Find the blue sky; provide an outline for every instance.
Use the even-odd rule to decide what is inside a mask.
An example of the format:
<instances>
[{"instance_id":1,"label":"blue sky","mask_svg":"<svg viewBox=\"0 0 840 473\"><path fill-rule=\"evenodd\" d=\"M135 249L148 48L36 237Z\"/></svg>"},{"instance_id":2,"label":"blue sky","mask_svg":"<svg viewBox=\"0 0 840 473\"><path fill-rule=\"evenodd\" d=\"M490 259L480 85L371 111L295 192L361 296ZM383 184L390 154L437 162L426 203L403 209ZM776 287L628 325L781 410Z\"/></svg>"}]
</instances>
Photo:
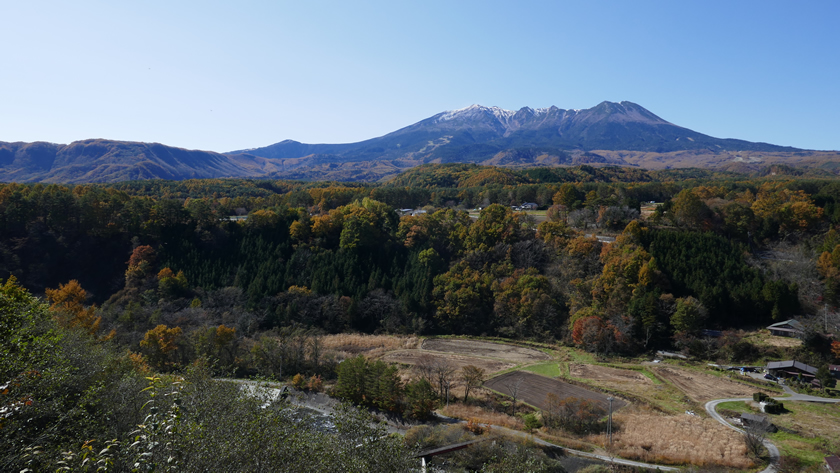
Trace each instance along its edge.
<instances>
[{"instance_id":1,"label":"blue sky","mask_svg":"<svg viewBox=\"0 0 840 473\"><path fill-rule=\"evenodd\" d=\"M382 135L442 111L478 104L509 109L532 107L589 108L605 100L636 102L672 123L717 137L744 139L805 148L840 150L840 1L736 1L525 1L322 2L240 1L31 1L0 1L0 141L48 141L62 143L88 138L157 142L188 148L221 151L263 146L287 139L311 143L353 142Z\"/></svg>"}]
</instances>

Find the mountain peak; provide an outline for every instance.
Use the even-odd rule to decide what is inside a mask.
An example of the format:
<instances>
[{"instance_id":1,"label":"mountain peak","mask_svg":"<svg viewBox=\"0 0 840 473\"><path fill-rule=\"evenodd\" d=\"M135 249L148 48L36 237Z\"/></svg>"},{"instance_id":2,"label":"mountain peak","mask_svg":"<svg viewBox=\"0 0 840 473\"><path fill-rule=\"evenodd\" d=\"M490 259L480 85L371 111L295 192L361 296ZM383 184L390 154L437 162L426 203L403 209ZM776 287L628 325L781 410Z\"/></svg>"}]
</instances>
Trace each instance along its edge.
<instances>
[{"instance_id":1,"label":"mountain peak","mask_svg":"<svg viewBox=\"0 0 840 473\"><path fill-rule=\"evenodd\" d=\"M526 106L517 111L504 109L496 106L487 107L478 104L474 104L461 109L446 111L436 116L435 122L437 123L455 120L472 120L485 118L497 121L505 127L509 126L512 119L517 115L523 115L536 116L545 115L550 109L555 109L557 107L532 109Z\"/></svg>"}]
</instances>

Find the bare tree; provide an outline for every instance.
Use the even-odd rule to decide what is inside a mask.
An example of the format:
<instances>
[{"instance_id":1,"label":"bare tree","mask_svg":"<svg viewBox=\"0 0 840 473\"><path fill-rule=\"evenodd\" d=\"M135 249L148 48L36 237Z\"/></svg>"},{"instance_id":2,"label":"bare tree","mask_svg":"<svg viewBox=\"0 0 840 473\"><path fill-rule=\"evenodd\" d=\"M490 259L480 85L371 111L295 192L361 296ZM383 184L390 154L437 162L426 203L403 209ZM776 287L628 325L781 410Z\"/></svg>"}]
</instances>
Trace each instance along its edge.
<instances>
[{"instance_id":1,"label":"bare tree","mask_svg":"<svg viewBox=\"0 0 840 473\"><path fill-rule=\"evenodd\" d=\"M435 358L428 354L423 354L418 357L413 369L417 374L419 378L424 380L433 386L436 384L435 381L434 372Z\"/></svg>"},{"instance_id":2,"label":"bare tree","mask_svg":"<svg viewBox=\"0 0 840 473\"><path fill-rule=\"evenodd\" d=\"M524 381L524 380L520 375L518 377L507 379L503 384L512 398L513 398L512 407L512 415L516 416L515 415L516 409L516 403L519 391Z\"/></svg>"},{"instance_id":3,"label":"bare tree","mask_svg":"<svg viewBox=\"0 0 840 473\"><path fill-rule=\"evenodd\" d=\"M420 378L427 381L436 388L440 397L446 399L447 403L450 390L454 382L453 375L456 369L445 359L426 354L419 356L414 366L414 370Z\"/></svg>"},{"instance_id":4,"label":"bare tree","mask_svg":"<svg viewBox=\"0 0 840 473\"><path fill-rule=\"evenodd\" d=\"M745 422L744 429L744 440L747 451L757 456L761 454L763 447L763 443L766 437L768 426L766 422Z\"/></svg>"},{"instance_id":5,"label":"bare tree","mask_svg":"<svg viewBox=\"0 0 840 473\"><path fill-rule=\"evenodd\" d=\"M446 400L447 406L449 402L449 393L454 381L453 376L455 369L446 359L438 358L433 366L434 370L434 374L439 388L440 396Z\"/></svg>"},{"instance_id":6,"label":"bare tree","mask_svg":"<svg viewBox=\"0 0 840 473\"><path fill-rule=\"evenodd\" d=\"M485 379L485 373L484 369L471 365L466 365L461 370L461 379L463 382L465 387L464 402L467 402L470 391L479 387L482 385Z\"/></svg>"}]
</instances>

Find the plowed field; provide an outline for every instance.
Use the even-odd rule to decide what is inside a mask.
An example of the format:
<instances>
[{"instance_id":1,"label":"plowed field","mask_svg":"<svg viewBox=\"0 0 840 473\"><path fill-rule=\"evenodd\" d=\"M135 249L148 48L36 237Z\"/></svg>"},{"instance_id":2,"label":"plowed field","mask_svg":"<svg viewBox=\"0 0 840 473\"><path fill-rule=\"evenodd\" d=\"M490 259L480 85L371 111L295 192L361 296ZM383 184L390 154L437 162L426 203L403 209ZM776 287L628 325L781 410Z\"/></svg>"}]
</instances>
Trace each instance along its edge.
<instances>
[{"instance_id":1,"label":"plowed field","mask_svg":"<svg viewBox=\"0 0 840 473\"><path fill-rule=\"evenodd\" d=\"M728 398L749 397L760 389L741 384L711 375L675 368L661 366L652 368L657 374L671 382L691 399L698 402L705 402L713 399Z\"/></svg>"},{"instance_id":2,"label":"plowed field","mask_svg":"<svg viewBox=\"0 0 840 473\"><path fill-rule=\"evenodd\" d=\"M538 350L534 349L498 343L473 340L445 339L428 339L423 342L421 349L426 350L500 359L517 364L551 360L550 356Z\"/></svg>"},{"instance_id":3,"label":"plowed field","mask_svg":"<svg viewBox=\"0 0 840 473\"><path fill-rule=\"evenodd\" d=\"M651 379L637 371L631 370L619 369L595 365L569 363L569 373L573 377L589 381L594 381L597 386L609 389L614 391L625 392L644 397L655 395L654 385Z\"/></svg>"},{"instance_id":4,"label":"plowed field","mask_svg":"<svg viewBox=\"0 0 840 473\"><path fill-rule=\"evenodd\" d=\"M414 365L421 355L429 356L437 360L442 359L446 361L459 371L463 366L471 365L484 369L487 373L493 373L514 367L516 364L498 360L446 353L435 352L423 350L398 350L387 353L380 358L387 363L397 363L409 365Z\"/></svg>"},{"instance_id":5,"label":"plowed field","mask_svg":"<svg viewBox=\"0 0 840 473\"><path fill-rule=\"evenodd\" d=\"M514 371L497 377L485 382L485 386L506 395L511 395L511 385L521 378L522 380L517 392L517 398L540 409L544 409L547 394L553 393L562 399L572 397L591 400L601 404L604 409L608 409L608 395L593 391L561 381L522 371ZM617 410L628 403L620 399L614 398L613 403L613 410Z\"/></svg>"},{"instance_id":6,"label":"plowed field","mask_svg":"<svg viewBox=\"0 0 840 473\"><path fill-rule=\"evenodd\" d=\"M613 368L595 365L579 364L569 364L570 375L577 378L585 378L598 381L625 383L653 383L650 379L637 371Z\"/></svg>"}]
</instances>

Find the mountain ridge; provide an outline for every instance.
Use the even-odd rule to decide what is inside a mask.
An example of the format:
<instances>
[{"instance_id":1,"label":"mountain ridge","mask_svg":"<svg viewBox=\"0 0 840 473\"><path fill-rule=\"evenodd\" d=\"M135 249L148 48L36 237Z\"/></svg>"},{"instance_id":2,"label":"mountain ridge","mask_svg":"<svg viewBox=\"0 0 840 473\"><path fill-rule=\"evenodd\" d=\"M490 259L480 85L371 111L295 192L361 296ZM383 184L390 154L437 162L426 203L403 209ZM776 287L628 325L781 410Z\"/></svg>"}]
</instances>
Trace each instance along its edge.
<instances>
[{"instance_id":1,"label":"mountain ridge","mask_svg":"<svg viewBox=\"0 0 840 473\"><path fill-rule=\"evenodd\" d=\"M755 169L760 166L777 163L818 167L835 173L840 170L840 153L815 151L728 138L716 138L670 123L640 105L628 101L612 102L605 101L589 109L532 108L523 107L516 111L478 105L442 112L379 137L353 143L309 144L287 139L268 146L221 153L170 147L162 144L96 139L81 140L65 145L45 142L23 143L0 143L0 181L81 183L147 179L180 179L234 177L362 180L379 180L421 164L460 162L513 167L564 166L583 164L633 166L657 169L688 167Z\"/></svg>"}]
</instances>

